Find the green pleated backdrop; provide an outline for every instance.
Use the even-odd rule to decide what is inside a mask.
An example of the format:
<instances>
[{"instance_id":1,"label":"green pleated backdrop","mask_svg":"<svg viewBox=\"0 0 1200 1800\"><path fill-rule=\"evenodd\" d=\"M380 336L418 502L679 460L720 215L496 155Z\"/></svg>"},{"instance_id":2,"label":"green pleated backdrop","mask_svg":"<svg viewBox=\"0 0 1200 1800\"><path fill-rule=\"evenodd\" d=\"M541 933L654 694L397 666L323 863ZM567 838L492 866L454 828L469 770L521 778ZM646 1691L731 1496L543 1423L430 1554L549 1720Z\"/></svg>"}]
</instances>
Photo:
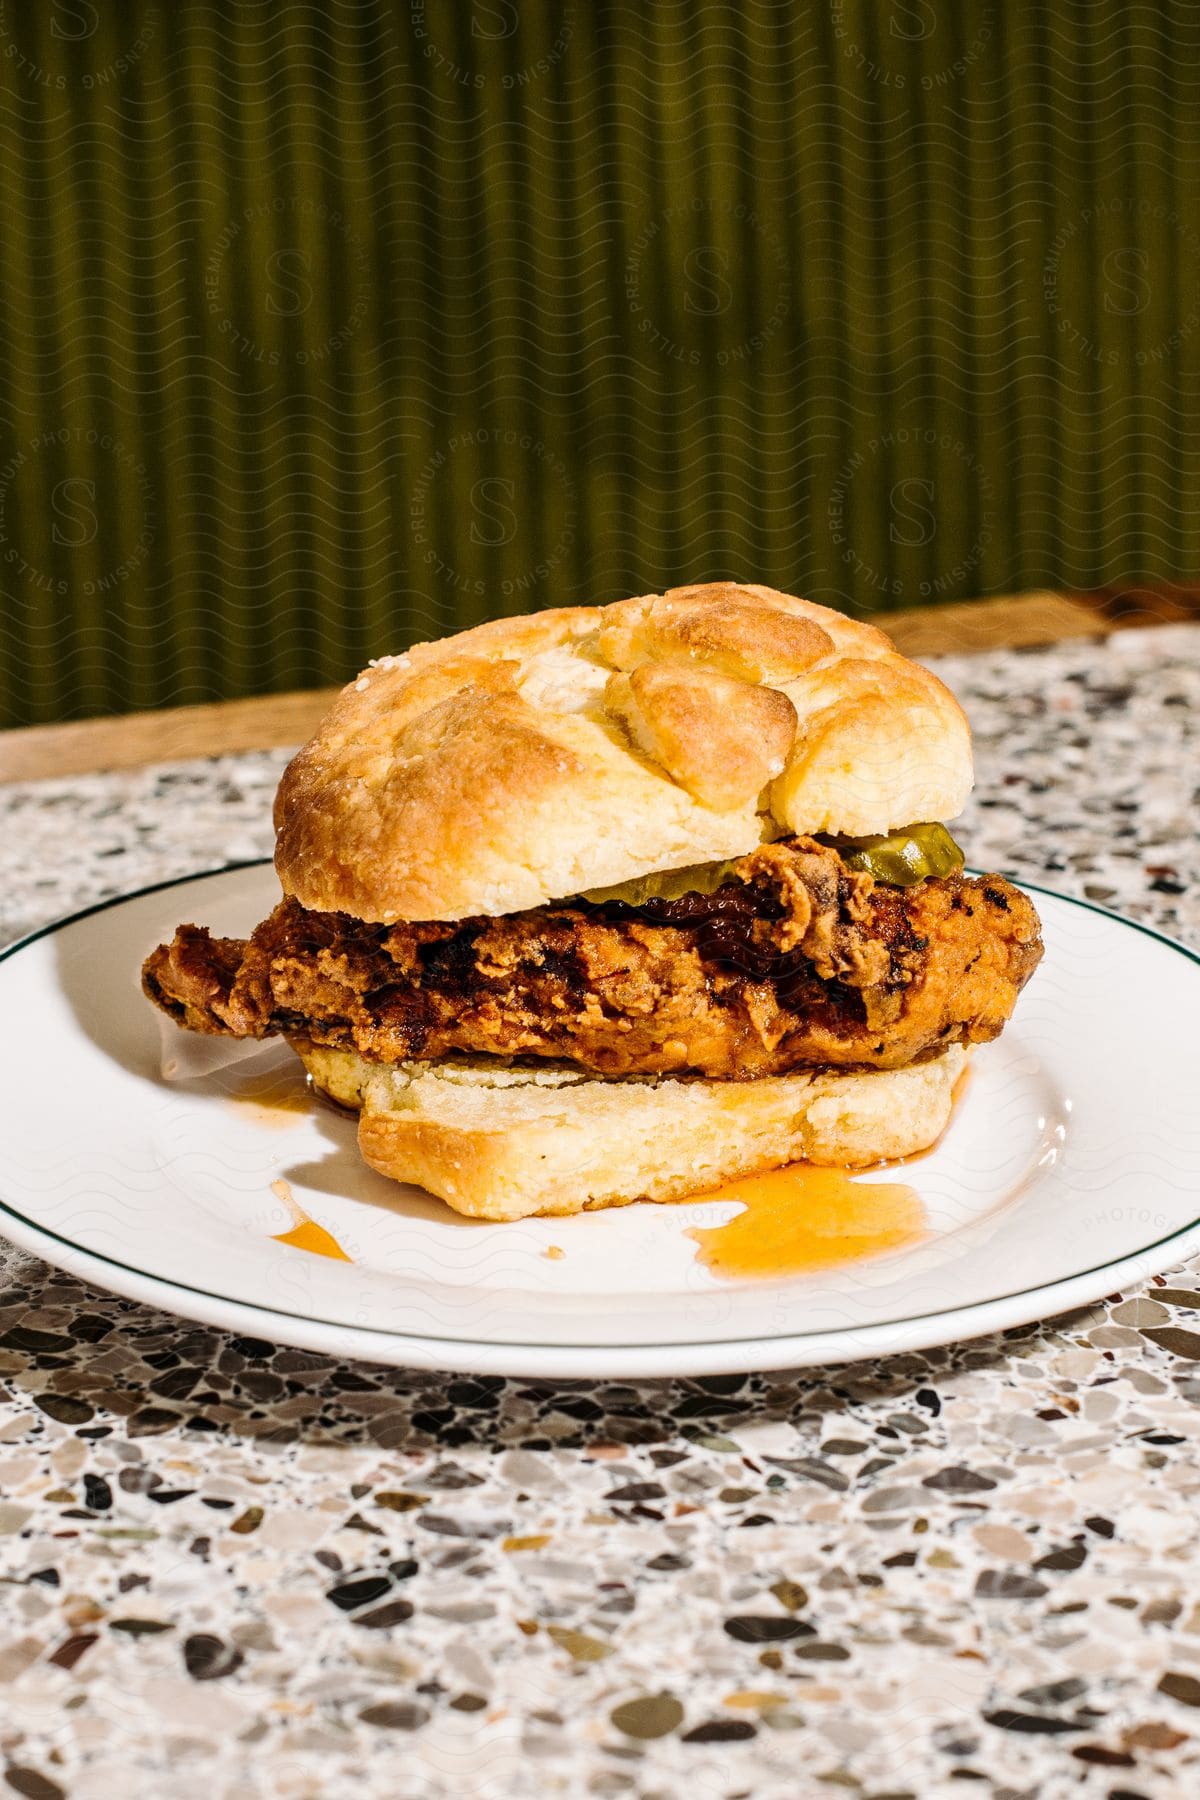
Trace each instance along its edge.
<instances>
[{"instance_id":1,"label":"green pleated backdrop","mask_svg":"<svg viewBox=\"0 0 1200 1800\"><path fill-rule=\"evenodd\" d=\"M1200 8L1183 0L1050 6L1042 0L670 0L644 6L541 0L178 1L0 0L0 578L5 725L290 688L342 679L374 654L505 611L621 596L711 574L754 577L863 613L1040 585L1195 575L1200 568L1196 408L1200 329Z\"/></svg>"}]
</instances>

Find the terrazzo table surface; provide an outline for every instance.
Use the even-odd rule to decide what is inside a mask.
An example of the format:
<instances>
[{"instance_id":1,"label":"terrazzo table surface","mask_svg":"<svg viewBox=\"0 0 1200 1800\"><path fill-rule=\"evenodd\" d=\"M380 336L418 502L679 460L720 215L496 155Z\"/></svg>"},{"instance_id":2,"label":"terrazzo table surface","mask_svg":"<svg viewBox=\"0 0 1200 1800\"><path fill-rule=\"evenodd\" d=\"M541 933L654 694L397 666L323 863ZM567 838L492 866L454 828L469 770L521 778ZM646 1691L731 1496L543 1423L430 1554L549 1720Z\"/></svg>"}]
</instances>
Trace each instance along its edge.
<instances>
[{"instance_id":1,"label":"terrazzo table surface","mask_svg":"<svg viewBox=\"0 0 1200 1800\"><path fill-rule=\"evenodd\" d=\"M9 1789L33 1799L249 1800L253 1796L756 1796L1147 1796L1200 1794L1200 1264L1041 1327L867 1366L696 1381L553 1385L396 1372L228 1336L99 1293L11 1251L0 1288L0 1608L0 1733ZM1200 629L1182 626L939 664L975 722L980 780L961 832L971 861L1083 895L1200 944L1196 785L1200 777ZM266 852L279 755L255 755L1 789L4 929L9 937L102 897Z\"/></svg>"}]
</instances>

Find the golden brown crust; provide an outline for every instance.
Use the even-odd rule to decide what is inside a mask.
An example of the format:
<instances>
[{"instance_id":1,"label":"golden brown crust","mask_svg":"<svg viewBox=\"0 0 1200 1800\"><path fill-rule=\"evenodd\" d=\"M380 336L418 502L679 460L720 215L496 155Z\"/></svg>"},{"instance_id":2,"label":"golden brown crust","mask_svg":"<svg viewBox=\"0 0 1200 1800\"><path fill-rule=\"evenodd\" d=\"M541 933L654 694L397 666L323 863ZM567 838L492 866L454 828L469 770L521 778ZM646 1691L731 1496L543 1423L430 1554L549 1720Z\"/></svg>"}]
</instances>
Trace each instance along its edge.
<instances>
[{"instance_id":1,"label":"golden brown crust","mask_svg":"<svg viewBox=\"0 0 1200 1800\"><path fill-rule=\"evenodd\" d=\"M873 832L958 813L972 781L969 737L961 709L934 675L903 658L876 628L768 588L719 581L615 603L500 619L375 664L345 689L313 738L286 770L276 801L277 866L285 891L313 910L346 912L363 920L442 919L516 911L661 869L736 857L784 831Z\"/></svg>"},{"instance_id":2,"label":"golden brown crust","mask_svg":"<svg viewBox=\"0 0 1200 1800\"><path fill-rule=\"evenodd\" d=\"M632 669L646 659L659 664L684 663L749 682L783 685L835 651L834 640L814 617L782 609L777 601L788 598L768 589L723 582L684 587L650 599L640 612L620 614L600 635L601 652L620 669Z\"/></svg>"},{"instance_id":3,"label":"golden brown crust","mask_svg":"<svg viewBox=\"0 0 1200 1800\"><path fill-rule=\"evenodd\" d=\"M769 781L782 772L797 731L797 715L792 703L783 692L693 667L679 667L647 661L628 672L614 672L605 688L604 709L625 727L633 743L703 804L720 813L754 801Z\"/></svg>"},{"instance_id":4,"label":"golden brown crust","mask_svg":"<svg viewBox=\"0 0 1200 1800\"><path fill-rule=\"evenodd\" d=\"M998 1035L1041 955L1038 919L1028 898L999 877L933 879L902 890L845 869L834 851L809 839L766 844L730 866L733 880L712 896L691 895L637 910L563 906L460 922L366 924L342 914L318 914L285 899L247 941L212 938L206 930L185 925L145 963L144 990L167 1014L194 1030L258 1037L278 1033L356 1051L378 1062L436 1061L457 1053L554 1058L606 1076L690 1073L725 1079L759 1078L814 1066L900 1067L956 1041L985 1042Z\"/></svg>"}]
</instances>

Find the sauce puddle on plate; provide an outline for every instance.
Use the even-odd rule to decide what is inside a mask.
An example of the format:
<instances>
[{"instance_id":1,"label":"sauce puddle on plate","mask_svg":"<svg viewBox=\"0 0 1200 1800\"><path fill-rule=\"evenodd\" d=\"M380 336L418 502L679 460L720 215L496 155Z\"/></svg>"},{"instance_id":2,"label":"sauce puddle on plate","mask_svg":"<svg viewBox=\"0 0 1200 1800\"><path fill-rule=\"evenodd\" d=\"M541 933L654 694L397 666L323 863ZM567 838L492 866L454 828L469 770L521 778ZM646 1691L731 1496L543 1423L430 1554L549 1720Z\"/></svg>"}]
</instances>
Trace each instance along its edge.
<instances>
[{"instance_id":1,"label":"sauce puddle on plate","mask_svg":"<svg viewBox=\"0 0 1200 1800\"><path fill-rule=\"evenodd\" d=\"M699 1260L717 1275L733 1279L790 1276L864 1259L919 1241L928 1234L927 1213L917 1192L903 1183L855 1181L845 1169L796 1165L730 1182L717 1189L688 1197L692 1201L738 1201L744 1209L721 1226L691 1228L685 1233L700 1245Z\"/></svg>"},{"instance_id":2,"label":"sauce puddle on plate","mask_svg":"<svg viewBox=\"0 0 1200 1800\"><path fill-rule=\"evenodd\" d=\"M328 1231L307 1215L295 1200L288 1182L280 1178L271 1183L271 1190L287 1209L294 1222L287 1231L272 1235L274 1240L314 1254L348 1262L353 1261Z\"/></svg>"},{"instance_id":3,"label":"sauce puddle on plate","mask_svg":"<svg viewBox=\"0 0 1200 1800\"><path fill-rule=\"evenodd\" d=\"M253 1075L231 1086L226 1097L241 1116L264 1128L273 1129L287 1128L294 1123L297 1116L309 1113L312 1109L312 1099L306 1084L295 1080L291 1070L285 1070L266 1075Z\"/></svg>"}]
</instances>

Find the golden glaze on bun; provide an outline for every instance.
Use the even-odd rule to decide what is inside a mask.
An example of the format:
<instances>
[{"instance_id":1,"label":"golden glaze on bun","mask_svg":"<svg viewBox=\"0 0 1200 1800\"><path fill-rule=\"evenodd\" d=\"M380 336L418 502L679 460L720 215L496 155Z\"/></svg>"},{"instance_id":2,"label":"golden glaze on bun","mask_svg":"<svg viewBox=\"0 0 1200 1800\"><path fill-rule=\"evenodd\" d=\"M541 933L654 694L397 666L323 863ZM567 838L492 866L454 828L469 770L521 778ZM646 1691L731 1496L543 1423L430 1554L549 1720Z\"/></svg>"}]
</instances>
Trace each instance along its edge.
<instances>
[{"instance_id":1,"label":"golden glaze on bun","mask_svg":"<svg viewBox=\"0 0 1200 1800\"><path fill-rule=\"evenodd\" d=\"M854 1167L912 1154L932 1145L949 1121L955 1082L967 1053L957 1045L926 1061L889 1071L819 1070L745 1081L644 1077L609 1081L559 1064L520 1068L480 1056L436 1063L376 1064L348 1051L293 1044L317 1086L341 1103L359 1109L359 1149L370 1166L388 1177L421 1186L467 1216L501 1222L536 1215L561 1215L648 1200L665 1201L703 1194L722 1182L803 1159L815 1164Z\"/></svg>"},{"instance_id":2,"label":"golden glaze on bun","mask_svg":"<svg viewBox=\"0 0 1200 1800\"><path fill-rule=\"evenodd\" d=\"M956 700L931 673L902 656L877 628L769 588L716 581L596 607L565 608L494 621L378 662L345 688L316 734L286 769L276 800L276 866L285 891L311 910L344 912L367 921L436 920L518 911L660 870L737 857L781 833L879 834L915 821L952 818L961 810L972 781L969 729Z\"/></svg>"}]
</instances>

